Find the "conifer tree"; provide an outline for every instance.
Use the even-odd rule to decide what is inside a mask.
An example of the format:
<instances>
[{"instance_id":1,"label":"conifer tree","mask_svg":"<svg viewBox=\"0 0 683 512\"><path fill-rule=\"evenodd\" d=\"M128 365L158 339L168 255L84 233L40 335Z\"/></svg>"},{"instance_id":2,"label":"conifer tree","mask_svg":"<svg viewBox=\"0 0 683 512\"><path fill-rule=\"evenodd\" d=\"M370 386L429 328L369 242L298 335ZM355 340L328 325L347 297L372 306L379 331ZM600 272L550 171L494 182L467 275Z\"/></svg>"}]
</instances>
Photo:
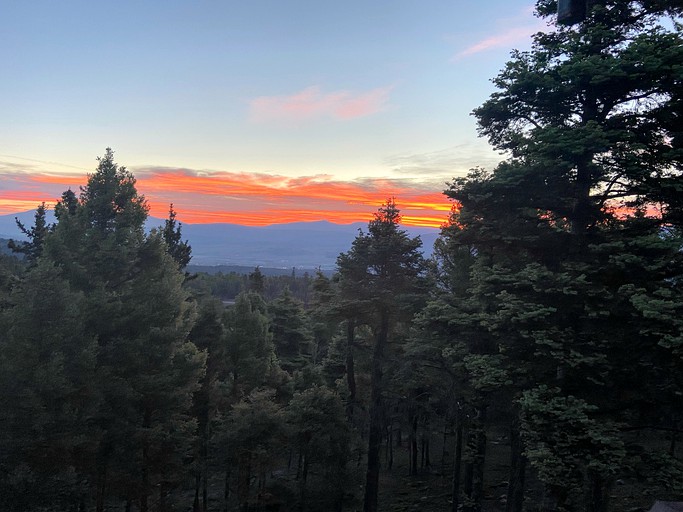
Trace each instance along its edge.
<instances>
[{"instance_id":1,"label":"conifer tree","mask_svg":"<svg viewBox=\"0 0 683 512\"><path fill-rule=\"evenodd\" d=\"M680 293L680 195L670 193L683 183L683 156L679 140L683 48L680 23L664 19L683 13L677 2L607 0L588 3L587 17L580 23L537 35L531 52L513 52L512 59L494 82L498 90L475 113L481 131L496 149L508 151L509 158L489 174L478 169L446 190L458 208L448 232L448 256L469 251L473 258L465 284L466 307L449 324L462 329L461 340L471 331L493 344L503 366L486 364L488 373L503 369L511 383L530 462L555 497L557 509L607 510L610 481L627 466L623 423L637 430L656 402L656 424L667 425L676 390L680 390L680 359L672 358ZM511 477L507 510L521 510L519 480ZM565 420L573 426L560 444L544 426L555 424L560 428ZM553 18L557 4L552 0L537 1L537 15ZM551 465L562 464L581 485L569 485L567 475L552 474ZM648 305L667 304L655 320Z\"/></svg>"},{"instance_id":2,"label":"conifer tree","mask_svg":"<svg viewBox=\"0 0 683 512\"><path fill-rule=\"evenodd\" d=\"M144 197L137 193L134 176L113 161L113 151L108 148L78 198L67 190L56 208L58 223L45 241L42 259L58 268L61 276L74 291L84 296L80 317L85 333L97 339L96 362L96 377L91 384L98 394L97 409L90 420L100 431L96 453L88 470L95 489L97 510L103 510L107 495L116 495L128 501L137 500L141 511L147 510L150 493L158 493L157 499L164 503L166 493L178 480L195 431L195 421L190 415L191 398L203 374L205 357L187 338L195 318L194 306L182 285L184 277L167 251L161 235L156 231L146 236L144 229L147 207Z\"/></svg>"},{"instance_id":3,"label":"conifer tree","mask_svg":"<svg viewBox=\"0 0 683 512\"><path fill-rule=\"evenodd\" d=\"M8 246L11 250L17 253L23 254L29 262L33 262L39 257L42 252L43 244L51 226L47 224L46 215L47 209L44 202L37 207L34 219L34 225L30 228L28 228L16 218L15 219L18 229L30 240L17 242L13 240L9 241Z\"/></svg>"},{"instance_id":4,"label":"conifer tree","mask_svg":"<svg viewBox=\"0 0 683 512\"><path fill-rule=\"evenodd\" d=\"M410 318L419 305L425 291L426 264L420 251L421 243L419 237L411 238L399 227L400 213L393 199L389 199L378 211L368 225L368 232L358 234L349 252L340 254L337 261L341 295L342 299L355 302L366 314L362 320L372 328L374 341L371 376L370 428L368 444L368 461L364 503L364 512L376 512L377 502L381 443L384 429L382 418L383 401L382 396L385 352L399 320Z\"/></svg>"},{"instance_id":5,"label":"conifer tree","mask_svg":"<svg viewBox=\"0 0 683 512\"><path fill-rule=\"evenodd\" d=\"M86 503L89 489L83 483L89 467L88 462L94 455L100 431L89 420L95 414L100 398L92 384L95 378L96 338L86 331L80 319L80 311L84 304L84 294L72 290L49 261L39 260L14 283L11 291L0 311L0 418L0 492L5 510L28 510L46 506L76 509Z\"/></svg>"},{"instance_id":6,"label":"conifer tree","mask_svg":"<svg viewBox=\"0 0 683 512\"><path fill-rule=\"evenodd\" d=\"M312 361L312 337L308 325L308 319L301 303L293 298L287 286L280 297L271 302L269 309L270 325L274 347L282 368L292 373L296 370L300 370Z\"/></svg>"},{"instance_id":7,"label":"conifer tree","mask_svg":"<svg viewBox=\"0 0 683 512\"><path fill-rule=\"evenodd\" d=\"M182 223L176 222L176 213L171 202L169 209L169 216L166 220L163 228L161 232L169 253L179 266L180 270L185 270L191 259L191 248L187 240L183 242L181 233Z\"/></svg>"}]
</instances>

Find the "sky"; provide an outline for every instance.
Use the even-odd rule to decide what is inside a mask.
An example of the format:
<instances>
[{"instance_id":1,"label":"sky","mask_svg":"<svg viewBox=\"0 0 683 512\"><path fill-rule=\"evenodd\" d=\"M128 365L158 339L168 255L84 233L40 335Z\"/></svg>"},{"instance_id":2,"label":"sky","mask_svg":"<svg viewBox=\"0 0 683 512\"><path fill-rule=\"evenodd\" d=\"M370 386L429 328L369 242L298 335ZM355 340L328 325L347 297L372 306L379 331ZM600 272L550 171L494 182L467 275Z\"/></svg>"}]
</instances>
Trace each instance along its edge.
<instances>
[{"instance_id":1,"label":"sky","mask_svg":"<svg viewBox=\"0 0 683 512\"><path fill-rule=\"evenodd\" d=\"M532 15L533 2L525 0L490 0L483 2L449 0L348 0L344 2L297 0L206 0L30 1L0 0L0 116L0 215L33 209L42 201L53 203L67 187L77 191L97 165L96 157L111 146L117 162L135 174L139 191L149 200L151 215L164 218L172 202L181 222L227 222L250 225L322 220L343 223L367 220L388 197L395 197L405 224L438 226L445 221L451 206L442 193L449 181L476 166L492 169L503 157L477 136L476 123L470 113L494 91L490 80L502 69L512 49L529 49L532 34L545 28L545 23Z\"/></svg>"}]
</instances>

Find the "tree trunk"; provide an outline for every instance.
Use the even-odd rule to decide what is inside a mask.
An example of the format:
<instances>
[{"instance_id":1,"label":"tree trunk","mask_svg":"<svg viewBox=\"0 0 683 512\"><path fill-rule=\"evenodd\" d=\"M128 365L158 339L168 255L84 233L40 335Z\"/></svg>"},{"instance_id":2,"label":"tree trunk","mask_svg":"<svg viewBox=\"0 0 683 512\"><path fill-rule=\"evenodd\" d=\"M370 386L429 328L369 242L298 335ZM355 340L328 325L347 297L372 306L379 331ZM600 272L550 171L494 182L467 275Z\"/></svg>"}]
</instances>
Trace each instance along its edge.
<instances>
[{"instance_id":1,"label":"tree trunk","mask_svg":"<svg viewBox=\"0 0 683 512\"><path fill-rule=\"evenodd\" d=\"M580 237L584 236L590 223L590 194L591 188L593 159L595 155L593 152L586 152L578 157L576 163L576 181L574 205L570 220L571 224L571 232ZM598 112L596 103L595 92L590 86L585 93L585 100L583 103L582 124L585 124L595 120L598 116Z\"/></svg>"},{"instance_id":2,"label":"tree trunk","mask_svg":"<svg viewBox=\"0 0 683 512\"><path fill-rule=\"evenodd\" d=\"M373 354L371 380L370 427L368 443L368 459L364 500L364 512L377 512L377 506L380 460L380 452L383 426L382 421L382 363L384 347L387 341L389 324L388 311L381 311L380 327L377 332Z\"/></svg>"},{"instance_id":3,"label":"tree trunk","mask_svg":"<svg viewBox=\"0 0 683 512\"><path fill-rule=\"evenodd\" d=\"M199 496L200 492L201 482L201 473L198 469L195 473L195 488L193 504L193 512L200 512Z\"/></svg>"},{"instance_id":4,"label":"tree trunk","mask_svg":"<svg viewBox=\"0 0 683 512\"><path fill-rule=\"evenodd\" d=\"M248 507L249 492L251 473L251 465L250 454L247 452L242 452L240 455L238 475L238 495L239 507L242 512L248 512Z\"/></svg>"},{"instance_id":5,"label":"tree trunk","mask_svg":"<svg viewBox=\"0 0 683 512\"><path fill-rule=\"evenodd\" d=\"M393 466L394 457L393 454L393 423L389 428L387 444L388 458L389 456L388 465L388 469L391 470Z\"/></svg>"},{"instance_id":6,"label":"tree trunk","mask_svg":"<svg viewBox=\"0 0 683 512\"><path fill-rule=\"evenodd\" d=\"M466 455L464 467L463 484L463 491L465 496L471 501L473 490L474 461L475 457L473 451L473 437L474 435L473 430L474 426L470 420L464 430L463 438L464 436L464 447ZM468 510L465 507L464 510Z\"/></svg>"},{"instance_id":7,"label":"tree trunk","mask_svg":"<svg viewBox=\"0 0 683 512\"><path fill-rule=\"evenodd\" d=\"M587 512L607 512L609 503L609 492L610 484L601 476L593 473L589 475L589 491L587 507L586 508Z\"/></svg>"},{"instance_id":8,"label":"tree trunk","mask_svg":"<svg viewBox=\"0 0 683 512\"><path fill-rule=\"evenodd\" d=\"M149 449L147 440L143 440L142 455L142 476L140 502L140 512L148 512L148 495L150 488L149 465ZM142 427L147 430L151 427L151 410L147 407L144 413Z\"/></svg>"},{"instance_id":9,"label":"tree trunk","mask_svg":"<svg viewBox=\"0 0 683 512\"><path fill-rule=\"evenodd\" d=\"M229 464L228 464L225 471L224 484L224 493L223 497L224 501L224 505L223 512L228 512L229 507L229 503L230 489L229 485L231 473L231 468Z\"/></svg>"},{"instance_id":10,"label":"tree trunk","mask_svg":"<svg viewBox=\"0 0 683 512\"><path fill-rule=\"evenodd\" d=\"M295 479L298 480L301 478L302 467L303 459L303 453L301 449L299 449L298 456L297 471Z\"/></svg>"},{"instance_id":11,"label":"tree trunk","mask_svg":"<svg viewBox=\"0 0 683 512\"><path fill-rule=\"evenodd\" d=\"M470 462L466 465L465 480L465 491L469 499L468 506L464 509L468 512L478 512L481 508L481 502L483 497L484 468L486 445L485 420L486 412L484 407L478 411L476 422L470 425L468 435L468 451L470 454Z\"/></svg>"},{"instance_id":12,"label":"tree trunk","mask_svg":"<svg viewBox=\"0 0 683 512\"><path fill-rule=\"evenodd\" d=\"M306 484L309 467L309 457L305 453L303 457L303 462L302 477L300 483L300 489L299 497L300 505L300 510L304 511L306 508Z\"/></svg>"},{"instance_id":13,"label":"tree trunk","mask_svg":"<svg viewBox=\"0 0 683 512\"><path fill-rule=\"evenodd\" d=\"M526 458L523 454L524 446L520 434L518 417L515 417L512 422L510 430L511 457L507 497L506 508L506 512L522 512L523 508L525 483Z\"/></svg>"},{"instance_id":14,"label":"tree trunk","mask_svg":"<svg viewBox=\"0 0 683 512\"><path fill-rule=\"evenodd\" d=\"M475 505L475 510L481 510L481 505L484 495L484 471L487 439L486 438L485 424L486 408L479 411L480 416L475 438L476 455L473 470L473 478L472 499Z\"/></svg>"},{"instance_id":15,"label":"tree trunk","mask_svg":"<svg viewBox=\"0 0 683 512\"><path fill-rule=\"evenodd\" d=\"M166 501L166 493L167 495L166 487L165 483L162 482L159 487L159 506L158 508L159 512L167 512Z\"/></svg>"},{"instance_id":16,"label":"tree trunk","mask_svg":"<svg viewBox=\"0 0 683 512\"><path fill-rule=\"evenodd\" d=\"M445 462L447 450L448 425L448 419L446 418L444 422L444 426L442 436L442 444L441 463L441 467L440 471L441 475L445 475Z\"/></svg>"},{"instance_id":17,"label":"tree trunk","mask_svg":"<svg viewBox=\"0 0 683 512\"><path fill-rule=\"evenodd\" d=\"M422 469L431 467L430 456L430 451L429 434L430 428L429 419L426 415L421 435L421 465Z\"/></svg>"},{"instance_id":18,"label":"tree trunk","mask_svg":"<svg viewBox=\"0 0 683 512\"><path fill-rule=\"evenodd\" d=\"M204 439L202 445L202 493L202 511L207 512L208 508L208 443L211 435L210 428L210 423L207 418Z\"/></svg>"},{"instance_id":19,"label":"tree trunk","mask_svg":"<svg viewBox=\"0 0 683 512\"><path fill-rule=\"evenodd\" d=\"M354 407L356 399L357 388L356 390L355 370L353 352L353 346L355 335L355 322L352 320L347 320L347 341L346 364L346 370L347 384L349 391L349 398L347 408L347 415L349 420L351 420L353 416Z\"/></svg>"},{"instance_id":20,"label":"tree trunk","mask_svg":"<svg viewBox=\"0 0 683 512\"><path fill-rule=\"evenodd\" d=\"M418 423L417 414L414 414L411 420L411 429L409 442L410 448L410 462L409 475L417 475L418 471L417 470L417 456L418 452L417 445L417 427Z\"/></svg>"},{"instance_id":21,"label":"tree trunk","mask_svg":"<svg viewBox=\"0 0 683 512\"><path fill-rule=\"evenodd\" d=\"M98 468L96 488L96 512L103 512L104 510L105 493L106 487L106 476L107 478L106 464L102 464L101 468Z\"/></svg>"},{"instance_id":22,"label":"tree trunk","mask_svg":"<svg viewBox=\"0 0 683 512\"><path fill-rule=\"evenodd\" d=\"M452 488L452 512L458 512L460 492L460 479L462 455L462 440L463 428L459 413L457 413L456 416L455 441L453 465Z\"/></svg>"}]
</instances>

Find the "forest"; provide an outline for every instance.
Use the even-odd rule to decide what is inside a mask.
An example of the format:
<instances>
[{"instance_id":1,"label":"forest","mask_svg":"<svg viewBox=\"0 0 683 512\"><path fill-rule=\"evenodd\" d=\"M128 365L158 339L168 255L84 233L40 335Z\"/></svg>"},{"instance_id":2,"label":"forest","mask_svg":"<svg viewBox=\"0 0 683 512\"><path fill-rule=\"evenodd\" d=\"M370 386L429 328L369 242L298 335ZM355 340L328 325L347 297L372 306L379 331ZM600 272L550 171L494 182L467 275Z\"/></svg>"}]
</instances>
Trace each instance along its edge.
<instances>
[{"instance_id":1,"label":"forest","mask_svg":"<svg viewBox=\"0 0 683 512\"><path fill-rule=\"evenodd\" d=\"M493 82L497 91L474 112L479 131L505 158L494 170L476 168L447 184L444 194L454 205L429 260L422 255L422 241L401 229L400 198L389 197L338 260L335 274L266 276L257 268L247 275L190 273L191 247L171 205L165 225L145 231L149 206L133 175L107 149L79 192L65 191L54 207L55 224L46 223L46 204L38 205L33 226L17 225L26 240L8 242L13 255L0 253L0 509L11 511L365 511L645 511L657 500L683 500L683 281L683 6L674 0L587 1L585 18L536 35L531 52L516 52ZM538 0L535 14L555 25L557 1Z\"/></svg>"}]
</instances>

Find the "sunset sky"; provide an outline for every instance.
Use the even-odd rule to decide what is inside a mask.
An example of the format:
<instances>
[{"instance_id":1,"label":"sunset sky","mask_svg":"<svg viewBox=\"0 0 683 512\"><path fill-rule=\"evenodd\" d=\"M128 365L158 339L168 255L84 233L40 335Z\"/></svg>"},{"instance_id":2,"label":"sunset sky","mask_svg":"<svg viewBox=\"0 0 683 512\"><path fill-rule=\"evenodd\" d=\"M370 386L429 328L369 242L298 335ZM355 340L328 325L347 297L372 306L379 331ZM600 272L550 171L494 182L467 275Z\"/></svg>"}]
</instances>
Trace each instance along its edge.
<instances>
[{"instance_id":1,"label":"sunset sky","mask_svg":"<svg viewBox=\"0 0 683 512\"><path fill-rule=\"evenodd\" d=\"M203 1L55 1L0 2L0 61L4 67L0 87L0 215L34 209L40 201L53 201L67 188L83 185L107 146L114 148L116 160L134 173L155 217L164 217L171 201L184 222L229 222L254 225L322 219L340 223L366 220L387 197L395 196L407 224L439 226L451 207L441 192L449 180L475 166L491 168L502 158L477 137L474 119L468 114L494 91L489 81L503 66L512 48L529 49L531 34L545 28L545 23L532 16L532 2L525 0L490 0L486 2L391 0L335 2L300 0Z\"/></svg>"}]
</instances>

